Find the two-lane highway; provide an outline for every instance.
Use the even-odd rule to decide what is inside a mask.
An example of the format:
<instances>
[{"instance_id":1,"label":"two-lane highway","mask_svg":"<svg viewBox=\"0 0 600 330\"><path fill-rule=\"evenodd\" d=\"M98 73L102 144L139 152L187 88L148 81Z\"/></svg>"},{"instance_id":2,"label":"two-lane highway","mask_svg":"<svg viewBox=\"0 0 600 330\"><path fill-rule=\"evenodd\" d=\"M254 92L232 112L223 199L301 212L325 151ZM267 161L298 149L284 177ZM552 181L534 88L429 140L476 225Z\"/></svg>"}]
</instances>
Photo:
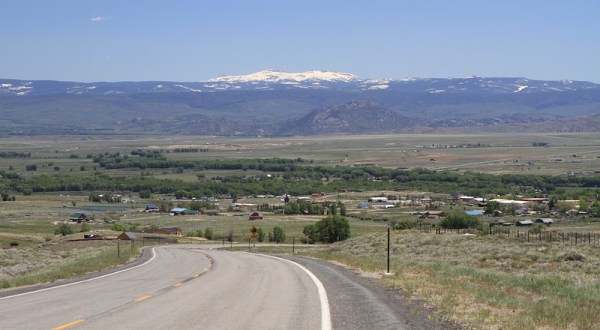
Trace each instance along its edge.
<instances>
[{"instance_id":1,"label":"two-lane highway","mask_svg":"<svg viewBox=\"0 0 600 330\"><path fill-rule=\"evenodd\" d=\"M27 292L21 290L0 290L0 329L315 329L365 330L376 329L460 329L457 325L431 316L430 311L422 309L418 303L406 300L396 291L387 289L370 279L362 277L347 268L318 260L289 256L282 258L257 254L217 250L205 245L173 245L155 248L135 266L95 277L88 276L83 280Z\"/></svg>"},{"instance_id":2,"label":"two-lane highway","mask_svg":"<svg viewBox=\"0 0 600 330\"><path fill-rule=\"evenodd\" d=\"M323 297L314 281L302 267L281 259L258 255L204 249L190 245L154 248L156 255L144 264L121 272L81 282L0 298L0 329L158 329L317 329L328 326L321 307Z\"/></svg>"}]
</instances>

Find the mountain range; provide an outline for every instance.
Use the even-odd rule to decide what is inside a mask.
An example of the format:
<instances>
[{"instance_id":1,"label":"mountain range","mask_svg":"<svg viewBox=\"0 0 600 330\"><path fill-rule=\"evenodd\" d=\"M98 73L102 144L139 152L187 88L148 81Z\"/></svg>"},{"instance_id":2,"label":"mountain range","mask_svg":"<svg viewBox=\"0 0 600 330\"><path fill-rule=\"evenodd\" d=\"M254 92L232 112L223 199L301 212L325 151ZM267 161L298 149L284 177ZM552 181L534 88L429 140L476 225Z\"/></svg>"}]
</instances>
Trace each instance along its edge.
<instances>
[{"instance_id":1,"label":"mountain range","mask_svg":"<svg viewBox=\"0 0 600 330\"><path fill-rule=\"evenodd\" d=\"M328 134L361 134L391 132L490 131L600 131L600 84L572 80L554 81L534 80L523 78L475 77L459 78L362 79L351 74L327 71L311 71L296 73L267 70L246 75L218 77L201 82L170 82L162 81L85 83L61 81L0 79L0 134L144 134L253 135L270 136Z\"/></svg>"}]
</instances>

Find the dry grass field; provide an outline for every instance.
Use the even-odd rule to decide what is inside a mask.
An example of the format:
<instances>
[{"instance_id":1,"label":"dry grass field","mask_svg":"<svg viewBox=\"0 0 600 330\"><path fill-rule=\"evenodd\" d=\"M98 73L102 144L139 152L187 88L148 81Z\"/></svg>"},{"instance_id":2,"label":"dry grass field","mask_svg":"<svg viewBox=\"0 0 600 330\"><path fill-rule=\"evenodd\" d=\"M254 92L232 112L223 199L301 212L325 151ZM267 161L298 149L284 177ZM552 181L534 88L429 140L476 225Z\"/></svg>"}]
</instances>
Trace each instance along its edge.
<instances>
[{"instance_id":1,"label":"dry grass field","mask_svg":"<svg viewBox=\"0 0 600 330\"><path fill-rule=\"evenodd\" d=\"M15 172L26 178L39 174L88 176L100 171L112 176L139 177L140 170L106 170L96 167L88 155L119 152L125 155L135 149L165 150L167 159L195 160L202 159L301 158L312 161L311 165L342 166L369 164L392 168L421 168L462 172L592 175L600 168L600 133L496 134L331 136L271 138L171 136L100 136L10 137L0 138L0 151L31 152L30 158L0 158L0 170ZM382 283L401 290L407 297L418 299L440 311L443 317L450 317L472 329L596 329L600 321L600 253L597 246L564 244L559 242L533 241L529 243L502 236L466 236L454 234L438 235L411 230L393 232L392 275L381 277ZM284 228L287 243L296 242L299 253L344 263L360 270L380 274L384 271L387 221L419 221L412 207L359 210L356 205L371 196L397 195L402 198L412 195L435 196L432 192L363 191L343 193L322 197L330 201L342 200L347 206L352 235L349 241L315 248L301 245L303 226L321 220L321 216L284 215L265 212L263 220L248 221L249 210L230 210L231 200L219 200L220 215L175 216L142 212L143 205L170 201L174 207L180 203L171 195L157 195L148 200L141 200L138 195L119 192L135 200L116 209L90 210L85 207L100 205L88 200L87 192L16 195L16 201L0 202L0 288L51 281L114 266L135 257L138 249L125 249L118 259L113 241L72 241L83 238L83 229L115 237L119 232L110 231L114 222L127 228L160 227L179 227L185 233L211 228L218 243L231 233L240 249L247 245L251 227L256 226L269 233L276 226ZM600 234L600 223L590 217L559 219L545 231ZM70 214L83 211L96 220L86 228L77 223L69 223L75 233L64 237L55 234L57 225L67 220ZM146 169L143 174L159 178L197 182L196 172L187 169L179 173L170 170ZM281 204L280 197L258 198L247 196L237 202L252 204ZM260 172L207 170L205 176L248 175ZM206 148L208 152L176 153L171 151L181 147ZM270 252L290 253L289 246L279 250L270 248ZM37 164L37 171L26 171L26 165ZM184 242L203 242L194 238L183 238ZM504 220L515 221L521 218L506 216ZM544 142L548 147L533 146Z\"/></svg>"}]
</instances>

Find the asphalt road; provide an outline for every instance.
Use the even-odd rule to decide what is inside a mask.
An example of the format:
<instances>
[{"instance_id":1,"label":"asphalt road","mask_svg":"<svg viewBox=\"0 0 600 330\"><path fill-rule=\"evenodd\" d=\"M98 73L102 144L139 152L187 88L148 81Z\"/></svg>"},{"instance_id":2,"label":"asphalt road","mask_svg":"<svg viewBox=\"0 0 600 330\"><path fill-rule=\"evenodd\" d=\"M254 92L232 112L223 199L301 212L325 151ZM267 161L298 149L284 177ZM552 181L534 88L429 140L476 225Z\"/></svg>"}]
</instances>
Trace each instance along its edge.
<instances>
[{"instance_id":1,"label":"asphalt road","mask_svg":"<svg viewBox=\"0 0 600 330\"><path fill-rule=\"evenodd\" d=\"M0 329L325 329L446 329L454 327L450 324L429 321L427 313L414 304L406 302L397 294L381 287L374 282L342 267L310 259L291 257L287 260L276 257L240 252L222 251L204 246L184 245L173 245L155 248L130 267L107 273L39 287L32 287L0 292Z\"/></svg>"}]
</instances>

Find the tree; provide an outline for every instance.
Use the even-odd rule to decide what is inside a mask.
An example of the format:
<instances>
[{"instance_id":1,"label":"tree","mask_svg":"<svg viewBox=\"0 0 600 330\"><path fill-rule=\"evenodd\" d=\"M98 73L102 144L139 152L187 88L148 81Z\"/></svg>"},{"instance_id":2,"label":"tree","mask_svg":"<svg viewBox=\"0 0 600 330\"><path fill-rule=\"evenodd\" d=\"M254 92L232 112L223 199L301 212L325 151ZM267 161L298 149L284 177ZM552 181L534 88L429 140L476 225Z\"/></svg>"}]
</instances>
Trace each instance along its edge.
<instances>
[{"instance_id":1,"label":"tree","mask_svg":"<svg viewBox=\"0 0 600 330\"><path fill-rule=\"evenodd\" d=\"M485 210L485 212L483 213L493 215L494 213L500 209L500 203L493 201L488 201Z\"/></svg>"},{"instance_id":2,"label":"tree","mask_svg":"<svg viewBox=\"0 0 600 330\"><path fill-rule=\"evenodd\" d=\"M277 226L273 227L272 240L273 241L277 243L283 242L285 239L285 235L284 231L281 227Z\"/></svg>"},{"instance_id":3,"label":"tree","mask_svg":"<svg viewBox=\"0 0 600 330\"><path fill-rule=\"evenodd\" d=\"M55 231L55 235L61 234L60 235L64 236L68 235L73 234L73 230L69 224L65 223L62 224L58 226L58 227Z\"/></svg>"},{"instance_id":4,"label":"tree","mask_svg":"<svg viewBox=\"0 0 600 330\"><path fill-rule=\"evenodd\" d=\"M213 238L213 230L210 228L206 228L204 232L204 237L208 240L212 240Z\"/></svg>"},{"instance_id":5,"label":"tree","mask_svg":"<svg viewBox=\"0 0 600 330\"><path fill-rule=\"evenodd\" d=\"M338 201L339 211L341 212L339 212L341 216L346 216L347 214L347 212L345 204L340 201Z\"/></svg>"},{"instance_id":6,"label":"tree","mask_svg":"<svg viewBox=\"0 0 600 330\"><path fill-rule=\"evenodd\" d=\"M265 234L262 228L259 227L257 231L257 238L258 242L264 242L265 236Z\"/></svg>"},{"instance_id":7,"label":"tree","mask_svg":"<svg viewBox=\"0 0 600 330\"><path fill-rule=\"evenodd\" d=\"M85 222L81 224L80 232L89 232L90 230L90 226L86 223Z\"/></svg>"},{"instance_id":8,"label":"tree","mask_svg":"<svg viewBox=\"0 0 600 330\"><path fill-rule=\"evenodd\" d=\"M308 225L304 227L303 232L308 238L309 242L313 243L318 241L326 243L333 243L339 241L345 240L350 237L350 228L348 220L346 217L339 215L331 215L312 225Z\"/></svg>"},{"instance_id":9,"label":"tree","mask_svg":"<svg viewBox=\"0 0 600 330\"><path fill-rule=\"evenodd\" d=\"M141 199L146 199L151 198L151 192L148 190L143 190L139 192L139 195Z\"/></svg>"},{"instance_id":10,"label":"tree","mask_svg":"<svg viewBox=\"0 0 600 330\"><path fill-rule=\"evenodd\" d=\"M479 220L474 216L467 214L461 210L454 210L448 215L439 223L442 228L452 229L475 228L479 227L481 225Z\"/></svg>"}]
</instances>

